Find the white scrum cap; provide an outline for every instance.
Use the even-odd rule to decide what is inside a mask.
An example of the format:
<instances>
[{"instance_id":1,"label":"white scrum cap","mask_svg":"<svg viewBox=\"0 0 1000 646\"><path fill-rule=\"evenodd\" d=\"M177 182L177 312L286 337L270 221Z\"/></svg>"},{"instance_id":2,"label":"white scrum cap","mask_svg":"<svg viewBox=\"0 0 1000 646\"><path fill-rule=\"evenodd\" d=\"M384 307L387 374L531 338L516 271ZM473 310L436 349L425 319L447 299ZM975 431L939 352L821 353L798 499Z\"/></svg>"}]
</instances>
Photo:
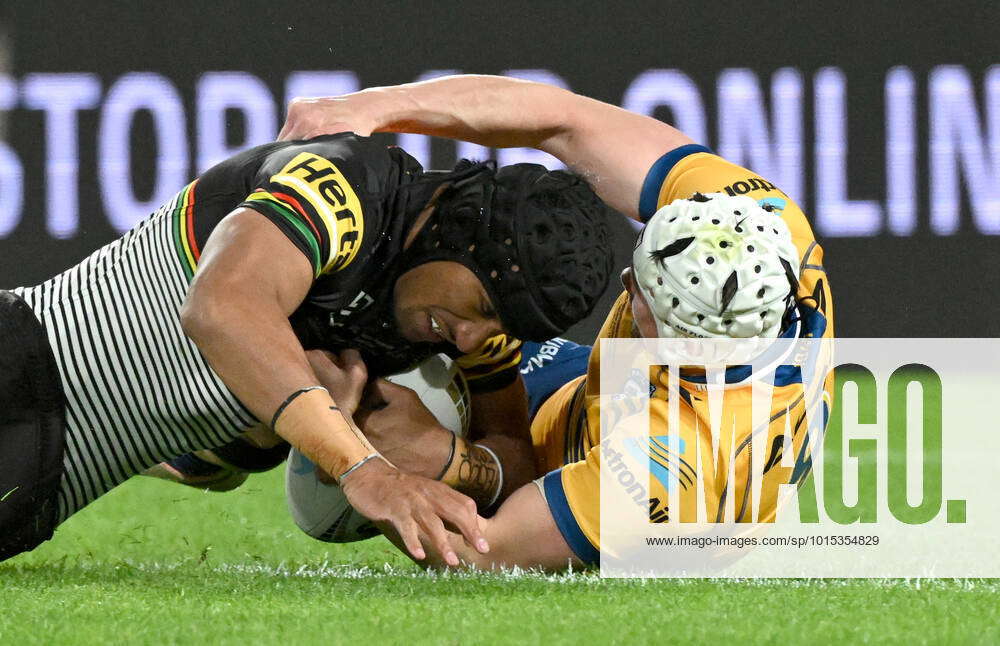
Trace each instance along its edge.
<instances>
[{"instance_id":1,"label":"white scrum cap","mask_svg":"<svg viewBox=\"0 0 1000 646\"><path fill-rule=\"evenodd\" d=\"M677 200L657 211L645 227L634 251L633 264L637 284L655 316L660 337L773 338L780 335L784 316L793 302L799 269L798 253L786 224L778 215L764 208L749 196L730 196L723 193L705 194L696 193L692 198Z\"/></svg>"}]
</instances>

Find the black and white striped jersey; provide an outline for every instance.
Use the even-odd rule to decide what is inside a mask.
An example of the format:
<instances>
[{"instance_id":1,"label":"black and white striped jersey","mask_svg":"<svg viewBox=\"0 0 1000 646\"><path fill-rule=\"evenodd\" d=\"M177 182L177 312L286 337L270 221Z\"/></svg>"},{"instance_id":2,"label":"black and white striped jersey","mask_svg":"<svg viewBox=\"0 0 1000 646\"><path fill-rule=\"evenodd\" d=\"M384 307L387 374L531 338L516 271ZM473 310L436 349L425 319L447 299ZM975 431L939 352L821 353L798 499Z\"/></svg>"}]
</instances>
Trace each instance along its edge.
<instances>
[{"instance_id":1,"label":"black and white striped jersey","mask_svg":"<svg viewBox=\"0 0 1000 646\"><path fill-rule=\"evenodd\" d=\"M290 319L305 349L359 347L372 375L390 374L440 351L457 356L456 348L441 344L410 344L397 333L391 317L391 291L405 234L440 182L429 181L419 164L404 152L349 133L300 142L278 142L250 149L210 169L126 235L98 250L76 266L39 285L15 289L42 322L58 364L67 400L67 440L59 502L60 522L129 477L157 463L199 449L223 445L258 422L246 407L233 395L181 329L179 314L205 244L216 225L238 205L254 209L274 223L311 260L316 280L300 309ZM520 341L498 338L482 351L459 359L471 381L501 383L497 376L516 375Z\"/></svg>"}]
</instances>

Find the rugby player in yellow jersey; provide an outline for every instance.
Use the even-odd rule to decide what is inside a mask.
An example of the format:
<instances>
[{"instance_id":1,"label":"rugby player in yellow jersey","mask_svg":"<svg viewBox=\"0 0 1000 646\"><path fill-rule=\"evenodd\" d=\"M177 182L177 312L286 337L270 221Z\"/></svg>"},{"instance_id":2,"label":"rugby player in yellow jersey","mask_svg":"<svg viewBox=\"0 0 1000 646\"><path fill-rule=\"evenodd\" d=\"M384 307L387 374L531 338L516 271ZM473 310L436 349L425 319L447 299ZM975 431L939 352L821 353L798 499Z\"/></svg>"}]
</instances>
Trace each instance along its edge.
<instances>
[{"instance_id":1,"label":"rugby player in yellow jersey","mask_svg":"<svg viewBox=\"0 0 1000 646\"><path fill-rule=\"evenodd\" d=\"M528 146L549 152L588 178L600 196L618 211L647 224L630 266L622 275L625 290L610 313L598 337L833 337L832 306L821 250L801 209L771 181L721 158L663 122L551 86L501 77L457 76L420 83L372 89L341 97L295 100L280 137L299 138L348 129L364 134L379 131L411 132L461 139L492 147ZM539 479L513 493L483 529L492 551L480 555L454 534L451 543L464 562L481 567L516 566L554 569L597 563L600 549L599 466L616 469L623 456L600 445L598 398L600 359L596 344L583 375L571 379L541 405L531 425ZM806 408L825 414L824 393L830 381L808 393L793 366L775 372L772 408L775 418L767 430L769 453L759 520L773 519L779 483L797 483L809 470L804 444ZM697 375L681 375L681 448L677 454L656 437L657 423L665 427L667 390L658 383L651 399L651 478L648 504L652 522L666 518L666 489L671 478L681 486L681 514L693 507L696 493L691 481L694 443L699 424L707 419L707 405ZM738 520L745 520L749 455L746 373L734 368L727 370L723 422L736 421L737 437L730 438L736 478L731 484L726 477L705 480L705 500L720 510L725 497L735 497ZM429 473L441 467L430 458L432 447L448 441L445 433L413 411L399 411L396 425L365 424L364 431L376 446L401 430L399 420L409 418L411 457L402 468ZM777 456L786 422L790 420L798 462L795 468L782 466Z\"/></svg>"}]
</instances>

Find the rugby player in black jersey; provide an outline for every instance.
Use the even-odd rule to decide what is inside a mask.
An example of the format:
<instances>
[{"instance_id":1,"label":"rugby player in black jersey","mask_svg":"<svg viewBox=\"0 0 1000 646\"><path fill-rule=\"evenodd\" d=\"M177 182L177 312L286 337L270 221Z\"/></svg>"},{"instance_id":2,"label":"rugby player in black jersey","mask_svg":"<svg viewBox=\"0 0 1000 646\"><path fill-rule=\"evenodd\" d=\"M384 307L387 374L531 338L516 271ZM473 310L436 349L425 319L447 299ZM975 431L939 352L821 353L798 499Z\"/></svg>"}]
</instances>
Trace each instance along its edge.
<instances>
[{"instance_id":1,"label":"rugby player in black jersey","mask_svg":"<svg viewBox=\"0 0 1000 646\"><path fill-rule=\"evenodd\" d=\"M261 436L265 424L338 480L351 504L363 514L400 534L414 558L424 558L426 547L457 564L444 525L458 529L477 550L487 551L474 498L484 506L531 479L533 471L524 390L517 371L520 339L547 340L587 315L606 285L611 266L605 208L581 178L527 163L503 168L464 162L450 172L427 172L407 153L346 132L307 141L280 142L253 148L215 166L127 234L65 272L37 286L0 293L0 521L0 561L49 539L58 524L112 487L154 465L203 449L214 449L238 462L270 461L240 434ZM396 372L442 350L457 358L474 390L473 443L462 448L494 477L459 483L472 499L441 482L399 471L373 448L352 420L366 379ZM490 490L501 467L505 492Z\"/></svg>"},{"instance_id":2,"label":"rugby player in black jersey","mask_svg":"<svg viewBox=\"0 0 1000 646\"><path fill-rule=\"evenodd\" d=\"M348 127L358 132L408 132L449 137L495 147L528 146L548 152L589 177L600 196L620 212L646 224L633 253L633 265L621 274L625 289L609 313L598 339L637 338L752 338L764 348L775 338L833 338L832 296L823 265L823 253L804 214L792 198L755 173L721 158L666 123L551 86L509 78L469 75L367 90L345 96L294 101L280 137L303 137ZM535 483L514 492L482 527L492 547L490 554L478 554L454 534L451 543L465 563L485 568L506 566L557 569L599 562L601 545L601 463L623 484L629 458L601 436L601 344L596 342L588 360L576 347L570 360L551 362L564 385L542 403L533 404L532 438L539 471ZM727 371L721 407L727 411L720 427L732 430L716 449L698 451L699 440L713 429L707 397L698 396L706 377L681 373L679 389L650 380L649 445L634 445L637 460L649 460L649 483L638 483L633 501L649 513L649 523L686 516L703 500L710 518L720 518L727 501L744 500L738 519L744 523L751 477L696 479L693 464L704 474L728 473L726 464L715 465L716 453L740 474L752 474L749 436L762 432L750 415L751 378L734 366ZM803 379L805 360L791 359L797 369L774 372L772 407L763 446L786 446L785 422L795 419L792 443L797 465L776 468L774 460L762 478L758 520L769 523L781 503L780 485L795 484L809 472L805 437L822 433L832 395L832 375L821 362L813 362L814 379ZM362 427L377 447L399 430L367 422ZM428 434L414 447L426 452L447 442L446 433ZM679 508L666 508L668 486L679 490ZM681 413L679 426L666 411L672 398ZM434 553L430 563L439 567L445 562ZM680 446L664 443L668 433Z\"/></svg>"}]
</instances>

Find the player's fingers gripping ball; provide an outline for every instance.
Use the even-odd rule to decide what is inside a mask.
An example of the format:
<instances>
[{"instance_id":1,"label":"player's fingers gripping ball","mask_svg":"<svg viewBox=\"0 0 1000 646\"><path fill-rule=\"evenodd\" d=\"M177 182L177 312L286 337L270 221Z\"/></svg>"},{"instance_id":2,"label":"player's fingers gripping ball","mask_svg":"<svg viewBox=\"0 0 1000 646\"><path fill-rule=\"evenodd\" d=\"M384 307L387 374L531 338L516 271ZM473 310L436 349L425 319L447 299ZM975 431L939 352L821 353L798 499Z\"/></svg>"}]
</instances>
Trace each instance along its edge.
<instances>
[{"instance_id":1,"label":"player's fingers gripping ball","mask_svg":"<svg viewBox=\"0 0 1000 646\"><path fill-rule=\"evenodd\" d=\"M798 254L786 224L778 215L764 208L749 196L731 196L721 193L704 195L696 193L691 199L675 201L656 212L641 234L633 254L633 263L637 284L655 317L659 336L665 338L774 338L780 334L786 317L793 306L799 268Z\"/></svg>"},{"instance_id":2,"label":"player's fingers gripping ball","mask_svg":"<svg viewBox=\"0 0 1000 646\"><path fill-rule=\"evenodd\" d=\"M326 542L348 542L367 539L380 533L373 523L352 508L342 490L298 450L293 448L290 453L286 477L286 497L290 512L297 525L310 536ZM455 362L444 355L435 355L408 372L387 378L398 386L395 394L419 399L440 424L460 437L465 437L469 430L471 410L471 395L464 377ZM376 393L375 401L385 399L386 389Z\"/></svg>"}]
</instances>

